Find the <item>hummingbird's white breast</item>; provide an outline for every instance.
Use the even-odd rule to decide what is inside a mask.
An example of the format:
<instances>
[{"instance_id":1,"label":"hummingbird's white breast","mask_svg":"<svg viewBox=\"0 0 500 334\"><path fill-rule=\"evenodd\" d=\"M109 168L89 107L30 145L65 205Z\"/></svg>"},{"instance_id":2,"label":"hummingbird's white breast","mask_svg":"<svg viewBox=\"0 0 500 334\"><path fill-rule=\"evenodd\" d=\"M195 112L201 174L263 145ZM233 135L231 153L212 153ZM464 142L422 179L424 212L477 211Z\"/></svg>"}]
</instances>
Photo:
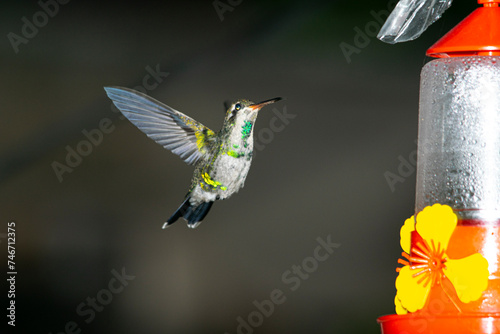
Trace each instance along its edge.
<instances>
[{"instance_id":1,"label":"hummingbird's white breast","mask_svg":"<svg viewBox=\"0 0 500 334\"><path fill-rule=\"evenodd\" d=\"M201 201L210 201L226 199L238 191L243 187L251 165L253 149L253 122L244 119L235 122L230 131L220 140L212 158L204 160L201 167L201 178L195 186L191 195L192 200Z\"/></svg>"}]
</instances>

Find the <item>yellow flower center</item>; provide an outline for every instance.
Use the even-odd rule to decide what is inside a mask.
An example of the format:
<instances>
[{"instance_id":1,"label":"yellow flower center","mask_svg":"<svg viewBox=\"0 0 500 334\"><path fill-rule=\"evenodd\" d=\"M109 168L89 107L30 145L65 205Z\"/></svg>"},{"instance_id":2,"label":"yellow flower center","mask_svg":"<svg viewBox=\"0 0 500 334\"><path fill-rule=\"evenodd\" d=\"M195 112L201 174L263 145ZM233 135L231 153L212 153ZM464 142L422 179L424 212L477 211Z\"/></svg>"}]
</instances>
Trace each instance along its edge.
<instances>
[{"instance_id":1,"label":"yellow flower center","mask_svg":"<svg viewBox=\"0 0 500 334\"><path fill-rule=\"evenodd\" d=\"M429 245L427 241L422 239L422 241L416 242L416 245L411 248L411 256L403 251L402 256L409 260L407 261L400 259L397 261L404 265L409 265L412 270L421 269L412 275L414 278L421 276L417 282L425 287L430 283L432 288L436 283L441 284L441 278L445 276L443 270L447 268L445 264L447 260L444 251L439 243L435 245L434 240L431 240L431 245ZM399 273L400 268L396 269Z\"/></svg>"}]
</instances>

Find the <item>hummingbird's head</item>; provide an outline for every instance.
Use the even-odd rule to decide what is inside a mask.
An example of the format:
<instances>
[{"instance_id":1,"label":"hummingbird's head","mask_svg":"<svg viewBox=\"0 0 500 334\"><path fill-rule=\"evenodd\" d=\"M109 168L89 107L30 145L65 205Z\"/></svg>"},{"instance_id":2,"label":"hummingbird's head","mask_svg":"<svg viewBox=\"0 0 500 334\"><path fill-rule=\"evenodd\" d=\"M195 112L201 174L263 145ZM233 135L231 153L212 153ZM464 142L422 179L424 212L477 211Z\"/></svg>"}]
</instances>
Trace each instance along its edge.
<instances>
[{"instance_id":1,"label":"hummingbird's head","mask_svg":"<svg viewBox=\"0 0 500 334\"><path fill-rule=\"evenodd\" d=\"M230 123L228 124L242 123L246 121L255 122L259 110L265 106L276 102L282 99L279 97L272 99L268 100L258 103L254 103L251 101L243 99L239 100L232 104L227 111L226 116L226 120Z\"/></svg>"}]
</instances>

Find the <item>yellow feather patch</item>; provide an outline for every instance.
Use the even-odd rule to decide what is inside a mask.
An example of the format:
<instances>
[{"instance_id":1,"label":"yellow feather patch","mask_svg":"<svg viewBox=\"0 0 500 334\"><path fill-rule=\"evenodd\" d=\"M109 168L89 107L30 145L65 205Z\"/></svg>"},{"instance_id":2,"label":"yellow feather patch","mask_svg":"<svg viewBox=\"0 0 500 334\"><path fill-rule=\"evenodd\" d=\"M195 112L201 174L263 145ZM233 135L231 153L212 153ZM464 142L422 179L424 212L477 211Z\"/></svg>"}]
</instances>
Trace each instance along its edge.
<instances>
[{"instance_id":1,"label":"yellow feather patch","mask_svg":"<svg viewBox=\"0 0 500 334\"><path fill-rule=\"evenodd\" d=\"M213 131L209 130L205 131L196 131L195 134L197 140L196 143L197 147L200 152L206 152L206 146L208 138L210 138L214 136L215 134ZM205 134L206 132L206 136Z\"/></svg>"},{"instance_id":2,"label":"yellow feather patch","mask_svg":"<svg viewBox=\"0 0 500 334\"><path fill-rule=\"evenodd\" d=\"M227 190L227 187L223 186L222 185L221 183L212 179L206 172L202 174L203 181L207 184L211 186L215 189L216 189L219 185L221 190ZM203 189L203 186L202 187Z\"/></svg>"}]
</instances>

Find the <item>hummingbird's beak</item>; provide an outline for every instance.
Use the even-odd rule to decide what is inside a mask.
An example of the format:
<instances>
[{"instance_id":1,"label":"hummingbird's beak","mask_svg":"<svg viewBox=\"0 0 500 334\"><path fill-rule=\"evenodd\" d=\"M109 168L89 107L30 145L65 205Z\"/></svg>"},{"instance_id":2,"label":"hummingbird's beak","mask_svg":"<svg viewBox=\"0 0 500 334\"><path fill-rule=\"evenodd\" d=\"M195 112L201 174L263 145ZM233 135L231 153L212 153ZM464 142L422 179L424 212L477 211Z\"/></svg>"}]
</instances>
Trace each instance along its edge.
<instances>
[{"instance_id":1,"label":"hummingbird's beak","mask_svg":"<svg viewBox=\"0 0 500 334\"><path fill-rule=\"evenodd\" d=\"M276 98L268 100L258 103L250 105L249 108L253 110L253 111L257 111L264 107L265 106L279 101L283 99L281 97L277 97L279 98Z\"/></svg>"}]
</instances>

